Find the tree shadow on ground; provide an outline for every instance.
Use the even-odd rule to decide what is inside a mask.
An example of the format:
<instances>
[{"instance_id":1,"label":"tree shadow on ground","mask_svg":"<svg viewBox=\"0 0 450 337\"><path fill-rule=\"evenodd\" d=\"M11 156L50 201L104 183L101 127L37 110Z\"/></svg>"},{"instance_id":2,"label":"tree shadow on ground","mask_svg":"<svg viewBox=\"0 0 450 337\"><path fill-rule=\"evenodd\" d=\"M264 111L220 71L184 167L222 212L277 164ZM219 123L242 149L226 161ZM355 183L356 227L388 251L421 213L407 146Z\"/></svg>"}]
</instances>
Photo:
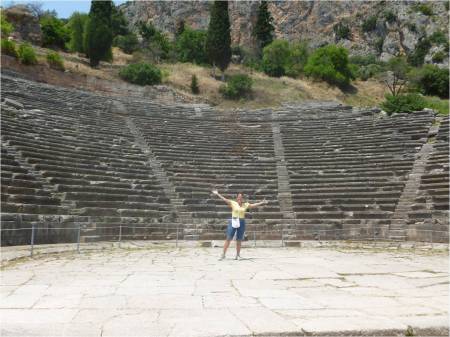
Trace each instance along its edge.
<instances>
[{"instance_id":1,"label":"tree shadow on ground","mask_svg":"<svg viewBox=\"0 0 450 337\"><path fill-rule=\"evenodd\" d=\"M359 89L351 84L346 84L348 85L342 85L338 86L341 91L345 94L357 94Z\"/></svg>"}]
</instances>

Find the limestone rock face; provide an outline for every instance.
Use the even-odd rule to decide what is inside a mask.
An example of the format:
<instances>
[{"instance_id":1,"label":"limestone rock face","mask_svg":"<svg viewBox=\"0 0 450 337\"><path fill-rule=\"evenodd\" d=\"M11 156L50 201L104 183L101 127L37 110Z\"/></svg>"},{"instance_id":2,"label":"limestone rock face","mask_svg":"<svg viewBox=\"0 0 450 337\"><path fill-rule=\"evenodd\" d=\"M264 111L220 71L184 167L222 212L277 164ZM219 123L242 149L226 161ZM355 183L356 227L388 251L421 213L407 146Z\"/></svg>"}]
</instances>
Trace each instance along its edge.
<instances>
[{"instance_id":1,"label":"limestone rock face","mask_svg":"<svg viewBox=\"0 0 450 337\"><path fill-rule=\"evenodd\" d=\"M3 11L8 21L12 23L14 30L12 34L11 34L14 38L28 41L36 45L41 45L42 41L42 32L37 18L31 14L31 13L25 6L21 5L17 5L12 7L8 8Z\"/></svg>"},{"instance_id":2,"label":"limestone rock face","mask_svg":"<svg viewBox=\"0 0 450 337\"><path fill-rule=\"evenodd\" d=\"M448 20L448 14L443 1L434 1L425 3L433 10L433 16L428 16L417 10L414 6L415 2L407 1L271 1L268 6L274 20L276 38L283 38L291 41L308 40L313 48L329 43L338 43L349 48L351 54L363 55L369 53L382 55L385 59L414 50L420 37L430 35L434 32L439 30L447 32ZM136 27L138 22L152 22L157 27L172 36L175 31L177 21L184 20L187 25L197 29L207 29L209 18L209 1L131 1L121 6L132 27ZM229 12L232 25L232 41L233 45L250 46L254 45L253 28L255 24L259 1L230 1ZM333 28L337 23L342 23L348 26L351 32L349 40L341 39L335 36ZM362 23L371 16L377 16L377 24L375 30L370 32L364 32L361 27ZM385 13L393 13L397 19L393 22L387 22ZM380 51L380 39L383 43Z\"/></svg>"}]
</instances>

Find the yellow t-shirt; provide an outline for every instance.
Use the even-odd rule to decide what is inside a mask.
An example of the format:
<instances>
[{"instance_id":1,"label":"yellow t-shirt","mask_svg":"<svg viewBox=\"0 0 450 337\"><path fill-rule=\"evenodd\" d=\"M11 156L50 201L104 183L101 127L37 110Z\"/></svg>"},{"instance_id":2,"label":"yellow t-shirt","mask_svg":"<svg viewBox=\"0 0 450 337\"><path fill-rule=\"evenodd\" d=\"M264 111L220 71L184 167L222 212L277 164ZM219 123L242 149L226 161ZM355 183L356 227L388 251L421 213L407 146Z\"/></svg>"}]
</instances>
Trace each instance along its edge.
<instances>
[{"instance_id":1,"label":"yellow t-shirt","mask_svg":"<svg viewBox=\"0 0 450 337\"><path fill-rule=\"evenodd\" d=\"M248 202L243 204L240 207L239 204L235 201L231 200L232 216L233 217L238 217L242 219L246 218L245 217L245 214L250 204Z\"/></svg>"}]
</instances>

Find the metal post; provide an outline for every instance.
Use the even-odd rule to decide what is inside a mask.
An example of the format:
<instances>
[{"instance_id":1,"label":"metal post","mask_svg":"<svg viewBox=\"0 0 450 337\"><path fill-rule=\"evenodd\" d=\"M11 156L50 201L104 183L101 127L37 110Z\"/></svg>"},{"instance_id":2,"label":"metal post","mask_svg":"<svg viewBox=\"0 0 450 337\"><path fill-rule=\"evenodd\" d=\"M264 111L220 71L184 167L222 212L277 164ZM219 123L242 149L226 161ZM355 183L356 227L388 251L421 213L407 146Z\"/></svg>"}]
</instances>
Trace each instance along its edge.
<instances>
[{"instance_id":1,"label":"metal post","mask_svg":"<svg viewBox=\"0 0 450 337\"><path fill-rule=\"evenodd\" d=\"M283 236L284 232L283 234L283 228L281 228L281 247L284 247L284 234Z\"/></svg>"},{"instance_id":2,"label":"metal post","mask_svg":"<svg viewBox=\"0 0 450 337\"><path fill-rule=\"evenodd\" d=\"M179 226L177 222L176 231L176 247L178 248L179 231Z\"/></svg>"},{"instance_id":3,"label":"metal post","mask_svg":"<svg viewBox=\"0 0 450 337\"><path fill-rule=\"evenodd\" d=\"M79 255L80 251L80 240L81 226L82 225L78 224L77 237L77 252Z\"/></svg>"},{"instance_id":4,"label":"metal post","mask_svg":"<svg viewBox=\"0 0 450 337\"><path fill-rule=\"evenodd\" d=\"M30 252L30 256L33 257L35 235L35 224L32 224L31 242Z\"/></svg>"},{"instance_id":5,"label":"metal post","mask_svg":"<svg viewBox=\"0 0 450 337\"><path fill-rule=\"evenodd\" d=\"M375 228L376 227L372 226L373 232L373 245L375 248Z\"/></svg>"},{"instance_id":6,"label":"metal post","mask_svg":"<svg viewBox=\"0 0 450 337\"><path fill-rule=\"evenodd\" d=\"M254 246L255 248L256 246L256 230L253 231Z\"/></svg>"},{"instance_id":7,"label":"metal post","mask_svg":"<svg viewBox=\"0 0 450 337\"><path fill-rule=\"evenodd\" d=\"M118 245L120 249L121 246L122 230L122 226L120 223L119 228L119 234Z\"/></svg>"}]
</instances>

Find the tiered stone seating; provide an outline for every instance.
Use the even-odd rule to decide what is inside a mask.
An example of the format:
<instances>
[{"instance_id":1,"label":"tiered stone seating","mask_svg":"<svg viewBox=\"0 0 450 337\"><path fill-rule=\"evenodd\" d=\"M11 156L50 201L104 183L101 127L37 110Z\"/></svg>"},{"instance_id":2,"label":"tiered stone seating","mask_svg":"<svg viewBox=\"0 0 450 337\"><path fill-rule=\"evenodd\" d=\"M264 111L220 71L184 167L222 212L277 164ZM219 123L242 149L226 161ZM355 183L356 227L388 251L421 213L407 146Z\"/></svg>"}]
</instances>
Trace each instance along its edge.
<instances>
[{"instance_id":1,"label":"tiered stone seating","mask_svg":"<svg viewBox=\"0 0 450 337\"><path fill-rule=\"evenodd\" d=\"M408 234L404 238L413 240L432 229L437 232L432 241L445 241L444 233L448 230L448 118L442 122L430 157L426 159L426 174L422 176L419 193L411 210L404 206L413 184L409 177L419 151L427 141L435 116L428 111L384 117L374 110L357 110L334 103L314 103L285 106L277 110L232 111L222 112L205 106L185 105L163 105L143 99L107 96L35 83L4 74L2 78L2 96L23 103L24 109L2 105L2 224L9 229L28 228L34 223L48 231L38 242L73 241L76 231L52 230L58 228L83 226L82 235L85 239L117 240L121 226L123 238L174 239L174 226L184 229L179 238L222 239L230 211L225 203L210 193L213 188L232 198L241 191L251 203L267 198L270 204L248 212L248 231L258 231L257 239L281 239L281 228L284 240L327 239L391 239L394 233L402 233L401 212L408 211L408 229L415 229L414 237ZM29 233L19 234L2 235L2 244L29 243ZM397 207L403 193L401 208Z\"/></svg>"},{"instance_id":2,"label":"tiered stone seating","mask_svg":"<svg viewBox=\"0 0 450 337\"><path fill-rule=\"evenodd\" d=\"M25 105L25 110L2 115L2 137L9 148L15 149L51 184L60 198L73 211L68 213L67 208L49 213L56 214L70 214L76 216L76 222L82 223L93 230L92 236L118 235L117 225L139 224L143 225L165 223L165 226L172 221L169 202L146 164L147 158L134 144L134 139L124 127L122 119L110 114L102 98L74 91L60 90L51 87L3 77L2 82L3 96L16 99ZM5 204L3 208L4 213L22 213L22 206ZM42 213L39 208L26 209L24 213ZM94 230L101 226L114 227L109 230ZM128 235L125 228L123 235Z\"/></svg>"},{"instance_id":3,"label":"tiered stone seating","mask_svg":"<svg viewBox=\"0 0 450 337\"><path fill-rule=\"evenodd\" d=\"M421 178L420 190L410 213L408 221L413 239L427 241L431 240L441 242L448 241L449 201L449 119L447 115L440 123L438 133L435 138L430 140L433 146L433 150L427 163L425 173Z\"/></svg>"},{"instance_id":4,"label":"tiered stone seating","mask_svg":"<svg viewBox=\"0 0 450 337\"><path fill-rule=\"evenodd\" d=\"M414 154L426 140L428 129L433 119L432 113L419 113L411 115L397 115L390 118L375 119L375 115L347 112L342 110L330 111L314 109L313 113L304 111L297 115L297 120L282 122L282 131L287 165L290 175L290 187L297 220L290 234L291 237L310 238L318 237L326 239L353 238L384 238L393 212L404 187L407 176L414 162ZM280 118L290 118L288 114Z\"/></svg>"},{"instance_id":5,"label":"tiered stone seating","mask_svg":"<svg viewBox=\"0 0 450 337\"><path fill-rule=\"evenodd\" d=\"M2 223L2 227L5 231L2 232L2 245L17 244L29 244L30 240L32 223L45 219L52 220L51 216L57 214L67 214L67 209L61 205L60 200L53 197L49 191L45 190L42 183L36 179L34 175L20 165L8 151L6 147L2 147L1 152L2 167L1 178ZM47 228L45 232L41 231L36 237L36 242L55 242L56 238L56 234L62 238L70 238L70 233L65 233L62 231L53 231ZM19 231L11 229L28 229ZM4 109L1 113L5 114Z\"/></svg>"},{"instance_id":6,"label":"tiered stone seating","mask_svg":"<svg viewBox=\"0 0 450 337\"><path fill-rule=\"evenodd\" d=\"M210 193L215 188L228 197L233 198L241 191L250 202L255 202L266 198L270 204L251 211L248 215L248 228L268 231L283 218L277 200L277 181L271 128L270 123L256 125L241 122L234 117L222 117L213 111L204 113L200 116L195 114L192 108L186 109L181 107L172 112L149 110L153 108L145 104L139 105L135 102L128 104L128 112L135 115L134 122L140 126L148 144L166 171L180 198L184 200L185 211L191 213L199 229L200 238L223 238L223 233L230 211L225 203ZM264 237L269 237L270 233L266 232ZM279 237L280 233L274 234Z\"/></svg>"}]
</instances>

